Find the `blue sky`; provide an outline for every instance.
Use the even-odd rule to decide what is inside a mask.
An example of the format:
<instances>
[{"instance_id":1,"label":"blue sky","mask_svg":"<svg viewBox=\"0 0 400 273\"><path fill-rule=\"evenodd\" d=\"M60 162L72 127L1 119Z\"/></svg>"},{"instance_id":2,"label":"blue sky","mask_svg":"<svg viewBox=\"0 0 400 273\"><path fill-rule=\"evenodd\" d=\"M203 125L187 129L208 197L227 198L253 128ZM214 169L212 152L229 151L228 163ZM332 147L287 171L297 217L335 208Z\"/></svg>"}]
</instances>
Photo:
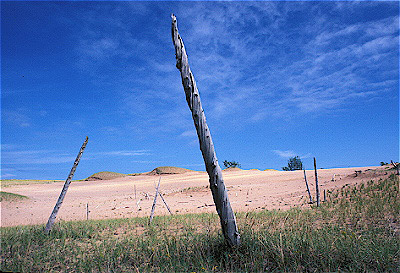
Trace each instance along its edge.
<instances>
[{"instance_id":1,"label":"blue sky","mask_svg":"<svg viewBox=\"0 0 400 273\"><path fill-rule=\"evenodd\" d=\"M288 157L300 155L307 169L312 169L312 157L316 156L319 167L377 166L379 161L399 160L399 2L155 2L1 2L1 173L3 179L65 179L85 137L89 135L89 142L74 178L81 179L101 170L128 173L149 171L158 166L175 166L198 170L205 169L178 71L175 66L175 56L171 36L171 12L177 16L179 30L184 42L201 97L219 161L232 160L239 161L244 169L279 169L287 164Z\"/></svg>"}]
</instances>

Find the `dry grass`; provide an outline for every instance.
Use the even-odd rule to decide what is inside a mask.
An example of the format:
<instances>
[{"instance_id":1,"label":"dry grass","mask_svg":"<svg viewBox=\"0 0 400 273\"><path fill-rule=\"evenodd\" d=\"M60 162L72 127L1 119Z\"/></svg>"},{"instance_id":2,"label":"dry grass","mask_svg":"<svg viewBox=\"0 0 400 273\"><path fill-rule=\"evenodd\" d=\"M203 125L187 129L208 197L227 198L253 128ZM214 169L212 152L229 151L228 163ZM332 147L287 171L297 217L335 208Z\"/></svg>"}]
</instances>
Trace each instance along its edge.
<instances>
[{"instance_id":1,"label":"dry grass","mask_svg":"<svg viewBox=\"0 0 400 273\"><path fill-rule=\"evenodd\" d=\"M125 174L114 172L102 171L104 172L99 172L92 175L85 179L86 181L101 180L107 180L124 177L124 176L128 176Z\"/></svg>"},{"instance_id":2,"label":"dry grass","mask_svg":"<svg viewBox=\"0 0 400 273\"><path fill-rule=\"evenodd\" d=\"M148 218L133 218L109 220L66 222L57 223L49 237L43 233L43 226L33 226L2 228L1 269L22 272L339 272L399 272L400 256L400 243L398 231L400 200L398 178L392 175L389 179L372 181L355 186L346 186L329 194L328 202L308 210L294 209L287 211L270 211L238 213L237 218L242 241L238 248L229 248L225 243L221 234L219 220L217 214L192 214L155 217L151 226L147 225Z\"/></svg>"},{"instance_id":3,"label":"dry grass","mask_svg":"<svg viewBox=\"0 0 400 273\"><path fill-rule=\"evenodd\" d=\"M42 184L47 184L63 181L61 180L34 180L16 179L2 179L4 180L0 180L1 184L1 187L9 187L23 185Z\"/></svg>"},{"instance_id":4,"label":"dry grass","mask_svg":"<svg viewBox=\"0 0 400 273\"><path fill-rule=\"evenodd\" d=\"M28 197L23 195L16 194L2 191L0 191L0 202L4 202L3 201L7 202L20 201L26 199L28 199Z\"/></svg>"},{"instance_id":5,"label":"dry grass","mask_svg":"<svg viewBox=\"0 0 400 273\"><path fill-rule=\"evenodd\" d=\"M162 166L156 168L147 174L151 175L155 175L172 174L181 174L194 171L187 169L178 167L166 166Z\"/></svg>"},{"instance_id":6,"label":"dry grass","mask_svg":"<svg viewBox=\"0 0 400 273\"><path fill-rule=\"evenodd\" d=\"M241 171L243 170L238 167L229 167L222 170L222 171L226 172L237 171Z\"/></svg>"}]
</instances>

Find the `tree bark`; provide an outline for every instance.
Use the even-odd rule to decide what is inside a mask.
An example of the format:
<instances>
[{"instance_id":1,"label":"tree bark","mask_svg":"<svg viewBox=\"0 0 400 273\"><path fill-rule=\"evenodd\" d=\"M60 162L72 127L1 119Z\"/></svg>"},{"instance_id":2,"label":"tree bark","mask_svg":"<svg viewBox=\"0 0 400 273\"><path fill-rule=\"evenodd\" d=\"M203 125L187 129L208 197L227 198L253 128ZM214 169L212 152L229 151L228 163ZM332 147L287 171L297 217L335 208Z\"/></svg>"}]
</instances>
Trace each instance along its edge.
<instances>
[{"instance_id":1,"label":"tree bark","mask_svg":"<svg viewBox=\"0 0 400 273\"><path fill-rule=\"evenodd\" d=\"M309 196L310 202L308 203L313 204L313 202L309 187L306 175L306 173L305 169L303 169L304 173L304 177L306 185L307 191Z\"/></svg>"},{"instance_id":2,"label":"tree bark","mask_svg":"<svg viewBox=\"0 0 400 273\"><path fill-rule=\"evenodd\" d=\"M149 225L151 224L154 214L157 198L157 197L159 193L159 189L161 178L160 176L158 184L156 188L156 191L152 207L151 212L150 218L149 221Z\"/></svg>"},{"instance_id":3,"label":"tree bark","mask_svg":"<svg viewBox=\"0 0 400 273\"><path fill-rule=\"evenodd\" d=\"M180 70L182 82L184 89L188 105L191 111L199 140L201 150L205 164L206 170L209 176L210 187L218 215L219 215L223 233L226 240L230 246L236 246L240 244L240 235L237 228L235 216L230 204L226 188L223 181L222 172L217 159L209 129L206 123L206 119L195 80L188 63L188 59L183 42L178 32L176 17L172 13L172 37L176 55L176 67Z\"/></svg>"},{"instance_id":4,"label":"tree bark","mask_svg":"<svg viewBox=\"0 0 400 273\"><path fill-rule=\"evenodd\" d=\"M396 174L399 175L400 175L399 166L400 164L398 163L394 163L391 159L391 163L394 167L396 171Z\"/></svg>"},{"instance_id":5,"label":"tree bark","mask_svg":"<svg viewBox=\"0 0 400 273\"><path fill-rule=\"evenodd\" d=\"M170 209L161 192L160 191L158 192L167 209L171 215L173 214Z\"/></svg>"},{"instance_id":6,"label":"tree bark","mask_svg":"<svg viewBox=\"0 0 400 273\"><path fill-rule=\"evenodd\" d=\"M75 172L80 160L84 150L85 149L88 142L88 138L87 136L83 144L80 149L72 168L65 182L62 190L54 208L49 218L45 228L45 233L49 233L51 230L52 226L54 223L58 212L62 204L67 191Z\"/></svg>"},{"instance_id":7,"label":"tree bark","mask_svg":"<svg viewBox=\"0 0 400 273\"><path fill-rule=\"evenodd\" d=\"M316 159L314 156L314 165L315 175L316 191L316 197L317 207L319 207L320 203L320 194L319 192L318 177L316 163Z\"/></svg>"}]
</instances>

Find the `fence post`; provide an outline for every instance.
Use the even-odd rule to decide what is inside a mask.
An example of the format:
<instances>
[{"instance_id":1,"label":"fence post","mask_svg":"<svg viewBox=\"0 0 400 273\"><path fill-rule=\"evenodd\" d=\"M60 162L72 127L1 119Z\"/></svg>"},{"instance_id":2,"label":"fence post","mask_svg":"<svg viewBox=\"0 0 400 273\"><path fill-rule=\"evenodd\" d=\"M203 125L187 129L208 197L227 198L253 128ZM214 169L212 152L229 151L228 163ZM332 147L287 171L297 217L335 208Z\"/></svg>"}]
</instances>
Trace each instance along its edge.
<instances>
[{"instance_id":1,"label":"fence post","mask_svg":"<svg viewBox=\"0 0 400 273\"><path fill-rule=\"evenodd\" d=\"M161 178L161 176L160 176L158 184L156 188L156 191L152 207L149 221L149 225L151 224L153 217L155 209L157 198L157 197L159 193L159 189Z\"/></svg>"},{"instance_id":2,"label":"fence post","mask_svg":"<svg viewBox=\"0 0 400 273\"><path fill-rule=\"evenodd\" d=\"M399 167L400 163L395 163L391 160L392 165L393 165L396 170L396 174L399 175L400 175Z\"/></svg>"},{"instance_id":3,"label":"fence post","mask_svg":"<svg viewBox=\"0 0 400 273\"><path fill-rule=\"evenodd\" d=\"M309 187L306 175L306 173L305 169L303 169L304 173L304 177L306 185L307 191L309 196L310 202L309 200L309 204L313 204L313 202Z\"/></svg>"},{"instance_id":4,"label":"fence post","mask_svg":"<svg viewBox=\"0 0 400 273\"><path fill-rule=\"evenodd\" d=\"M88 141L88 137L87 136L83 144L80 149L72 168L65 182L62 190L54 208L49 218L45 228L45 233L49 233L55 221L58 212L62 204L67 191L73 177L76 169L78 165L84 150L86 147Z\"/></svg>"},{"instance_id":5,"label":"fence post","mask_svg":"<svg viewBox=\"0 0 400 273\"><path fill-rule=\"evenodd\" d=\"M163 196L161 192L160 191L158 192L162 200L166 206L166 207L171 215L172 215L172 213L170 209Z\"/></svg>"},{"instance_id":6,"label":"fence post","mask_svg":"<svg viewBox=\"0 0 400 273\"><path fill-rule=\"evenodd\" d=\"M319 207L320 203L320 197L319 190L318 179L317 168L316 163L316 159L314 156L314 165L315 175L316 191L316 197L317 207Z\"/></svg>"}]
</instances>

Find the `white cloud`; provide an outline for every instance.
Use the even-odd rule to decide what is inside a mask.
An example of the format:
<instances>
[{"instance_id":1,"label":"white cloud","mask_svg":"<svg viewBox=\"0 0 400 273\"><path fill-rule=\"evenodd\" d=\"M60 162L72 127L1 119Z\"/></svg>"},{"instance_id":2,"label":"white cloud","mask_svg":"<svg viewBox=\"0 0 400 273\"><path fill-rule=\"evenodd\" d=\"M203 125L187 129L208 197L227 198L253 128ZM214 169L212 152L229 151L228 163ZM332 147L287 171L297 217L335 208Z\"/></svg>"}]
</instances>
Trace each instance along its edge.
<instances>
[{"instance_id":1,"label":"white cloud","mask_svg":"<svg viewBox=\"0 0 400 273\"><path fill-rule=\"evenodd\" d=\"M135 156L150 155L149 150L138 150L134 151L124 150L120 150L122 151L117 151L103 152L95 153L99 155L117 156Z\"/></svg>"},{"instance_id":2,"label":"white cloud","mask_svg":"<svg viewBox=\"0 0 400 273\"><path fill-rule=\"evenodd\" d=\"M312 157L311 153L308 153L304 155L300 155L297 153L291 150L281 151L283 150L272 150L274 153L283 158L288 158L298 156L303 159L309 158Z\"/></svg>"},{"instance_id":3,"label":"white cloud","mask_svg":"<svg viewBox=\"0 0 400 273\"><path fill-rule=\"evenodd\" d=\"M9 151L2 151L2 164L7 165L11 164L12 165L16 165L21 164L25 165L46 164L57 164L70 162L73 163L76 157L68 155L63 154L59 152L52 150L21 150L17 151L13 150L13 151L7 150Z\"/></svg>"},{"instance_id":4,"label":"white cloud","mask_svg":"<svg viewBox=\"0 0 400 273\"><path fill-rule=\"evenodd\" d=\"M283 151L279 150L273 150L274 153L283 158L287 158L296 156L297 155L294 151L290 150Z\"/></svg>"},{"instance_id":5,"label":"white cloud","mask_svg":"<svg viewBox=\"0 0 400 273\"><path fill-rule=\"evenodd\" d=\"M17 165L21 164L28 165L44 164L48 164L73 163L77 156L66 154L56 150L25 150L13 151L7 150L2 152L2 164L7 165ZM150 150L118 150L120 151L97 152L87 153L81 160L89 160L101 156L142 156L151 155Z\"/></svg>"},{"instance_id":6,"label":"white cloud","mask_svg":"<svg viewBox=\"0 0 400 273\"><path fill-rule=\"evenodd\" d=\"M193 130L189 130L185 131L179 135L182 137L196 137L197 135L196 131L194 128Z\"/></svg>"},{"instance_id":7,"label":"white cloud","mask_svg":"<svg viewBox=\"0 0 400 273\"><path fill-rule=\"evenodd\" d=\"M19 157L4 159L3 157L3 164L24 164L28 165L35 164L52 164L69 163L67 162L73 163L75 159L75 157L71 156L50 156L38 157L34 157L30 156L32 157Z\"/></svg>"},{"instance_id":8,"label":"white cloud","mask_svg":"<svg viewBox=\"0 0 400 273\"><path fill-rule=\"evenodd\" d=\"M4 118L4 120L10 123L23 128L30 127L31 125L31 120L23 111L19 110L3 110L2 113L2 118Z\"/></svg>"},{"instance_id":9,"label":"white cloud","mask_svg":"<svg viewBox=\"0 0 400 273\"><path fill-rule=\"evenodd\" d=\"M5 150L11 150L16 148L17 146L18 145L10 144L0 144L1 149L2 151Z\"/></svg>"},{"instance_id":10,"label":"white cloud","mask_svg":"<svg viewBox=\"0 0 400 273\"><path fill-rule=\"evenodd\" d=\"M8 179L16 176L16 175L9 173L1 173L1 179Z\"/></svg>"},{"instance_id":11,"label":"white cloud","mask_svg":"<svg viewBox=\"0 0 400 273\"><path fill-rule=\"evenodd\" d=\"M375 21L356 22L351 24L343 23L340 17L345 10L341 9L336 21L328 17L326 11L336 8L333 3L320 3L234 2L224 3L194 2L190 4L178 3L176 11L179 30L186 47L191 67L198 86L206 114L219 122L229 120L239 124L274 118L280 119L298 115L317 115L350 108L355 102L367 102L371 98L380 96L397 85L389 75L398 73L396 66L392 65L398 57L395 53L398 48L398 16L392 16ZM157 26L152 29L152 39L141 39L133 34L135 20L128 25L122 16L113 16L103 21L98 19L93 12L84 21L85 28L78 49L84 69L93 74L95 81L108 83L115 81L114 87L122 98L121 108L132 116L141 116L132 123L148 133L166 132L182 130L191 122L184 99L179 73L175 66L174 52L170 38L168 18L158 18L151 22ZM299 22L298 26L288 28L289 17L299 10L309 19ZM113 74L104 73L104 67L112 67L116 62L123 68L115 80ZM147 14L155 3L137 5L137 15ZM115 5L113 13L120 15L126 4ZM363 3L352 5L345 3L343 7L350 6L356 11ZM135 3L130 3L129 7L135 10ZM370 75L374 75L376 80L371 79ZM103 30L106 24L108 31ZM142 64L137 67L133 63ZM381 86L384 81L386 86Z\"/></svg>"}]
</instances>

